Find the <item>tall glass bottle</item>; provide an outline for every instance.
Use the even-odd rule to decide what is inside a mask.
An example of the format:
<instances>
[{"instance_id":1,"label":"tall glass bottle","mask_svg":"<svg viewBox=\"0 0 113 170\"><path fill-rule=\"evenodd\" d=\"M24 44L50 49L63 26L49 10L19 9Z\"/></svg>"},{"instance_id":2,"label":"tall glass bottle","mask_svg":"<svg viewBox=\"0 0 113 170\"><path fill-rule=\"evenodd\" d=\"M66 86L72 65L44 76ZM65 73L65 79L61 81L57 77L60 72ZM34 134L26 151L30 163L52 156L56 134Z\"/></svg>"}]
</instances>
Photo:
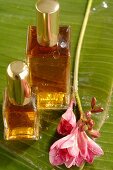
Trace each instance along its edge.
<instances>
[{"instance_id":1,"label":"tall glass bottle","mask_svg":"<svg viewBox=\"0 0 113 170\"><path fill-rule=\"evenodd\" d=\"M38 87L37 100L39 109L65 109L69 103L70 97L70 27L68 26L60 26L59 28L59 3L55 0L41 0L36 4L37 16L37 26L29 26L27 36L27 46L26 50L27 56L27 62L29 66L30 70L30 82L32 87Z\"/></svg>"},{"instance_id":2,"label":"tall glass bottle","mask_svg":"<svg viewBox=\"0 0 113 170\"><path fill-rule=\"evenodd\" d=\"M4 137L6 140L10 140L31 139L38 139L39 133L39 122L36 104L36 99L35 90L34 92L30 90L29 81L29 71L28 67L24 62L20 61L15 61L11 63L10 63L7 69L7 87L5 91L4 99L3 104L3 111L4 131Z\"/></svg>"}]
</instances>

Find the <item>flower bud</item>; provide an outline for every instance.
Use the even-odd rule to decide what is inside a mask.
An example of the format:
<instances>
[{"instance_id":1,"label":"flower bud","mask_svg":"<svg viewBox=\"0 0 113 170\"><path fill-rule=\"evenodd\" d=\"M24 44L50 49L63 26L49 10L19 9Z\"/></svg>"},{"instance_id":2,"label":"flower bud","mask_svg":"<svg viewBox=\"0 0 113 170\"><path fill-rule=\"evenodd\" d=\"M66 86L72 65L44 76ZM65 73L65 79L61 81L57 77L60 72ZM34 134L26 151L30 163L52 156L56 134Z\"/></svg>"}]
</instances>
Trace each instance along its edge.
<instances>
[{"instance_id":1,"label":"flower bud","mask_svg":"<svg viewBox=\"0 0 113 170\"><path fill-rule=\"evenodd\" d=\"M101 107L97 107L96 109L92 109L91 112L92 113L96 113L103 112L105 110Z\"/></svg>"},{"instance_id":2,"label":"flower bud","mask_svg":"<svg viewBox=\"0 0 113 170\"><path fill-rule=\"evenodd\" d=\"M88 131L90 135L94 138L96 138L100 137L100 135L99 131L93 130L94 129Z\"/></svg>"},{"instance_id":3,"label":"flower bud","mask_svg":"<svg viewBox=\"0 0 113 170\"><path fill-rule=\"evenodd\" d=\"M88 127L88 130L92 130L92 129L94 125L94 121L91 119L89 119L87 123Z\"/></svg>"},{"instance_id":4,"label":"flower bud","mask_svg":"<svg viewBox=\"0 0 113 170\"><path fill-rule=\"evenodd\" d=\"M91 116L91 112L89 111L85 113L87 118L90 118Z\"/></svg>"},{"instance_id":5,"label":"flower bud","mask_svg":"<svg viewBox=\"0 0 113 170\"><path fill-rule=\"evenodd\" d=\"M96 99L97 98L93 97L91 103L91 108L93 109L96 104Z\"/></svg>"}]
</instances>

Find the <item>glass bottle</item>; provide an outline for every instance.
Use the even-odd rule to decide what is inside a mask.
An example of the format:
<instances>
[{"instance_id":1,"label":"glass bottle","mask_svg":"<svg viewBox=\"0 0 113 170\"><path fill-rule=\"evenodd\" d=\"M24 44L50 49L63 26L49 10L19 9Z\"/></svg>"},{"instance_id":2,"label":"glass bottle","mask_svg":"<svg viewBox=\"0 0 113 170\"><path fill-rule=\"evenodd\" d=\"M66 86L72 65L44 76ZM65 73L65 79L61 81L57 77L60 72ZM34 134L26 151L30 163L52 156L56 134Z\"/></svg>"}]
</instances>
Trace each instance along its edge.
<instances>
[{"instance_id":1,"label":"glass bottle","mask_svg":"<svg viewBox=\"0 0 113 170\"><path fill-rule=\"evenodd\" d=\"M68 26L60 26L59 28L59 3L55 0L41 0L36 4L37 14L37 26L28 26L27 41L26 53L27 55L27 62L29 66L30 70L30 82L32 87L38 87L37 100L38 105L39 109L66 109L69 103L70 99L70 27Z\"/></svg>"},{"instance_id":2,"label":"glass bottle","mask_svg":"<svg viewBox=\"0 0 113 170\"><path fill-rule=\"evenodd\" d=\"M5 90L4 98L3 103L3 111L4 131L4 138L7 140L13 140L30 139L34 139L34 140L38 139L39 133L39 118L38 116L36 104L37 104L36 100L35 89L31 91L29 84L29 71L28 67L24 62L20 61L14 61L8 65L7 72L7 87Z\"/></svg>"}]
</instances>

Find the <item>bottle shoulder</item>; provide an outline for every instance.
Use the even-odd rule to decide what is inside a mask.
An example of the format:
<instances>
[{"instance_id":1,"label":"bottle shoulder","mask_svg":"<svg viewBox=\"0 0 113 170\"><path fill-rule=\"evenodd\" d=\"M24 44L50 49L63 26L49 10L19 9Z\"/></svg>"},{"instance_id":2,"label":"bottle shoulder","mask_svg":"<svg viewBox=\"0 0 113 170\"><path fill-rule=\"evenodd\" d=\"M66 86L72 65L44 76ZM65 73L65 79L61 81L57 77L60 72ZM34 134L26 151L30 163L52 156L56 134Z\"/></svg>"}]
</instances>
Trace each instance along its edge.
<instances>
[{"instance_id":1,"label":"bottle shoulder","mask_svg":"<svg viewBox=\"0 0 113 170\"><path fill-rule=\"evenodd\" d=\"M11 102L8 96L7 89L5 89L4 97L3 102L3 110L7 110L9 112L35 112L37 109L36 103L37 105L36 98L36 97L33 93L31 96L28 103L24 105L16 105Z\"/></svg>"},{"instance_id":2,"label":"bottle shoulder","mask_svg":"<svg viewBox=\"0 0 113 170\"><path fill-rule=\"evenodd\" d=\"M30 26L28 27L27 38L26 53L28 57L41 57L42 55L45 56L43 55L49 56L53 55L60 56L69 56L70 54L70 26L60 26L59 29L58 41L56 45L52 47L48 47L39 45L37 41L37 35L36 26Z\"/></svg>"}]
</instances>

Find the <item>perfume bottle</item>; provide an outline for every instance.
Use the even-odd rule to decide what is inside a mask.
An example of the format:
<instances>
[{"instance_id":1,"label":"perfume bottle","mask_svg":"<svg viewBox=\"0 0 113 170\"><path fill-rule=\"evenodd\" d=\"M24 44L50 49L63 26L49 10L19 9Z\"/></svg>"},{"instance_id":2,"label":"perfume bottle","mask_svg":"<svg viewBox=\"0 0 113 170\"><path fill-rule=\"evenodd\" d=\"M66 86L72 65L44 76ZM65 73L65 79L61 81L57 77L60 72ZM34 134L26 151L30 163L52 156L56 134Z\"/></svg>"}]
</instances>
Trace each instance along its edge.
<instances>
[{"instance_id":1,"label":"perfume bottle","mask_svg":"<svg viewBox=\"0 0 113 170\"><path fill-rule=\"evenodd\" d=\"M32 87L37 87L38 89L37 98L38 108L41 109L66 109L69 103L70 97L70 26L59 26L59 3L55 0L41 0L36 3L37 16L37 26L28 26L27 39L26 53L27 58L27 62L29 66L30 70L30 83Z\"/></svg>"},{"instance_id":2,"label":"perfume bottle","mask_svg":"<svg viewBox=\"0 0 113 170\"><path fill-rule=\"evenodd\" d=\"M20 61L14 61L8 65L7 72L7 86L5 90L4 98L3 103L3 111L4 131L4 138L7 140L13 140L30 139L34 139L34 140L38 139L39 133L39 117L37 111L35 89L34 89L31 91L29 84L29 71L28 67L24 62Z\"/></svg>"}]
</instances>

